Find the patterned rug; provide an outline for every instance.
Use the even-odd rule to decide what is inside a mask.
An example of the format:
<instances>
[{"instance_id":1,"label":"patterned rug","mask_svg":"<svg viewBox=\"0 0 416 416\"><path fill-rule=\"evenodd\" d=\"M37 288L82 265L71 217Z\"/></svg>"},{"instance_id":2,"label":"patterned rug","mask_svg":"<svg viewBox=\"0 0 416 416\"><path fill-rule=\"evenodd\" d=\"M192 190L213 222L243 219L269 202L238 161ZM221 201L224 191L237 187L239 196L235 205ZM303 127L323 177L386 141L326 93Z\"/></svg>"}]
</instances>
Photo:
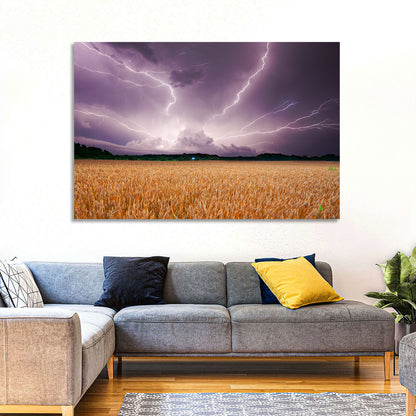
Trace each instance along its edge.
<instances>
[{"instance_id":1,"label":"patterned rug","mask_svg":"<svg viewBox=\"0 0 416 416\"><path fill-rule=\"evenodd\" d=\"M405 394L344 394L328 392L318 394L296 393L127 393L118 416L273 416L321 416L325 415L332 416L405 416Z\"/></svg>"}]
</instances>

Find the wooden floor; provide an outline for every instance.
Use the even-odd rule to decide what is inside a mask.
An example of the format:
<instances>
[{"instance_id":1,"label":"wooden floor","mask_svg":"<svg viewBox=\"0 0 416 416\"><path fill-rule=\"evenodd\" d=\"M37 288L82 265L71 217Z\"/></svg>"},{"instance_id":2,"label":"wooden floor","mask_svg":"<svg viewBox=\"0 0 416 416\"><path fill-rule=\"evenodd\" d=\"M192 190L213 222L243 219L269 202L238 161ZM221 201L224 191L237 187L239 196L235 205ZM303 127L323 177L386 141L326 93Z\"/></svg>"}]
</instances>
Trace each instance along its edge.
<instances>
[{"instance_id":1,"label":"wooden floor","mask_svg":"<svg viewBox=\"0 0 416 416\"><path fill-rule=\"evenodd\" d=\"M75 409L75 416L117 416L125 393L130 392L245 392L301 392L316 393L330 391L344 393L404 393L405 389L400 385L398 376L392 376L391 381L384 381L383 364L383 357L361 357L359 363L355 363L353 357L325 358L255 359L214 359L192 358L181 359L163 358L123 359L122 368L118 367L116 358L113 382L107 379L107 370L103 371Z\"/></svg>"}]
</instances>

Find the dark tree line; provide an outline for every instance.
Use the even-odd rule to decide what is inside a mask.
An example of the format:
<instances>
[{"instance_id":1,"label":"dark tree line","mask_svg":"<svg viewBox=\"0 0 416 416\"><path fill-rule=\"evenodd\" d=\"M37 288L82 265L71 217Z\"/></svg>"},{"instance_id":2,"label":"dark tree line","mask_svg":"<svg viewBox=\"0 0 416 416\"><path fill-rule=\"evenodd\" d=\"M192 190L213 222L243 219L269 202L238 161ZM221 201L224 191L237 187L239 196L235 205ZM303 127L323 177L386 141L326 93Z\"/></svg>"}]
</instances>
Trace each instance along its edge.
<instances>
[{"instance_id":1,"label":"dark tree line","mask_svg":"<svg viewBox=\"0 0 416 416\"><path fill-rule=\"evenodd\" d=\"M306 156L288 155L277 153L266 153L251 157L242 156L232 157L222 157L215 155L197 153L191 154L169 154L127 155L114 155L110 152L96 147L91 147L76 143L75 142L74 151L74 159L99 159L122 160L139 160L162 161L180 161L203 160L218 160L241 161L303 161L339 161L339 156L334 154L329 154L322 156L316 156L310 157Z\"/></svg>"}]
</instances>

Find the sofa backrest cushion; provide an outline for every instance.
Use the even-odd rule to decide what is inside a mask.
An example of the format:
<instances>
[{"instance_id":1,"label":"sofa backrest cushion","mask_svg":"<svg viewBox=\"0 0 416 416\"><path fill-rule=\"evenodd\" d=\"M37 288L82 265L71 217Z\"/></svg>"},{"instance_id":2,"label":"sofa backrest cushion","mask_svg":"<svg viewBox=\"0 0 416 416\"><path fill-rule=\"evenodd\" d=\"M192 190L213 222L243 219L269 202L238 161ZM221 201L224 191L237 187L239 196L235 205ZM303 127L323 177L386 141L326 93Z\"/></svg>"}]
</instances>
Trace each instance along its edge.
<instances>
[{"instance_id":1,"label":"sofa backrest cushion","mask_svg":"<svg viewBox=\"0 0 416 416\"><path fill-rule=\"evenodd\" d=\"M44 303L93 304L99 299L103 291L104 273L102 263L26 262L32 273L42 295ZM164 298L167 303L219 304L225 306L227 302L226 295L226 277L224 264L219 262L173 262L168 264L168 273L165 281Z\"/></svg>"},{"instance_id":2,"label":"sofa backrest cushion","mask_svg":"<svg viewBox=\"0 0 416 416\"><path fill-rule=\"evenodd\" d=\"M227 302L225 265L220 262L173 262L169 264L167 276L165 282L164 298L167 303L176 303L183 304L187 303L200 304L216 304L226 306Z\"/></svg>"},{"instance_id":3,"label":"sofa backrest cushion","mask_svg":"<svg viewBox=\"0 0 416 416\"><path fill-rule=\"evenodd\" d=\"M239 304L262 304L259 277L254 268L252 267L251 262L230 262L225 265L227 278L227 296L228 302L227 306L231 306ZM332 285L332 271L330 265L324 262L316 261L316 268L325 280Z\"/></svg>"},{"instance_id":4,"label":"sofa backrest cushion","mask_svg":"<svg viewBox=\"0 0 416 416\"><path fill-rule=\"evenodd\" d=\"M94 304L99 298L103 291L104 272L102 263L77 263L55 262L26 262L33 275L41 293L44 303L52 303L57 304L61 303L72 304Z\"/></svg>"}]
</instances>

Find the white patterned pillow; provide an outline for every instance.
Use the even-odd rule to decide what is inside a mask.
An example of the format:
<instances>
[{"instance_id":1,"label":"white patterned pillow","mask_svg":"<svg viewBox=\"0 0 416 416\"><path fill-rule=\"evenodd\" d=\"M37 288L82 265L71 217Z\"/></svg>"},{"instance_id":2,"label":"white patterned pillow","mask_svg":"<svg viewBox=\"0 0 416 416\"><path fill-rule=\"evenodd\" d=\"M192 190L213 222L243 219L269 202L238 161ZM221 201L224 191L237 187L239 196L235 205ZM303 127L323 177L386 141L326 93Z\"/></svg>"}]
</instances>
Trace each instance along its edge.
<instances>
[{"instance_id":1,"label":"white patterned pillow","mask_svg":"<svg viewBox=\"0 0 416 416\"><path fill-rule=\"evenodd\" d=\"M41 295L30 270L25 264L18 259L15 258L9 261L0 261L0 295L7 307L25 308L40 307L44 306Z\"/></svg>"}]
</instances>

